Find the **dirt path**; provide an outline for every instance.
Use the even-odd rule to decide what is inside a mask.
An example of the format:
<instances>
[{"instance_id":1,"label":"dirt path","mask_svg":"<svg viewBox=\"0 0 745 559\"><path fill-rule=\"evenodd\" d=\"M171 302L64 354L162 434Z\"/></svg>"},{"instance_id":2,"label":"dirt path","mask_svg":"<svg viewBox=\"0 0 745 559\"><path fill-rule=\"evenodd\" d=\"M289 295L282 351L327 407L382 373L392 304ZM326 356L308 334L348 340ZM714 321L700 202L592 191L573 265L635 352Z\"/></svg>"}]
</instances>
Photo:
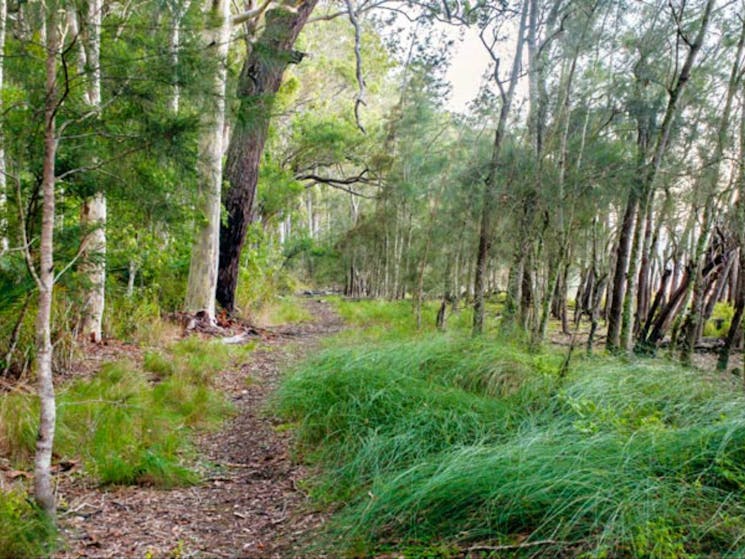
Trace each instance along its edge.
<instances>
[{"instance_id":1,"label":"dirt path","mask_svg":"<svg viewBox=\"0 0 745 559\"><path fill-rule=\"evenodd\" d=\"M197 486L167 491L137 487L102 489L89 485L91 481L71 476L60 481L60 497L69 501L60 521L67 546L56 557L222 557L283 558L300 557L291 550L300 539L324 521L323 513L313 511L304 493L297 488L296 481L305 476L304 468L292 462L288 454L289 435L278 431L262 411L267 396L276 388L280 372L294 359L310 353L322 337L341 329L342 323L326 303L308 300L306 304L316 320L312 323L277 329L283 333L274 339L262 341L251 354L250 362L239 369L226 371L219 376L218 385L235 403L237 413L219 432L202 435L197 444L204 481Z\"/></svg>"}]
</instances>

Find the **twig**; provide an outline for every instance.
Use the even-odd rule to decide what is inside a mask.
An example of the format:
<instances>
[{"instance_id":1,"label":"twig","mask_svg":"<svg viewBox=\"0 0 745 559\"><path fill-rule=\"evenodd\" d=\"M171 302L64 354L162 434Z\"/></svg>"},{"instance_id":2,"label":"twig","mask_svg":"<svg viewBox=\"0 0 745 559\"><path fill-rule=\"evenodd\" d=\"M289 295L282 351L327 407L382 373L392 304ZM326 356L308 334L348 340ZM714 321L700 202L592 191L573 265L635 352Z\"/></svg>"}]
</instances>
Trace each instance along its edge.
<instances>
[{"instance_id":1,"label":"twig","mask_svg":"<svg viewBox=\"0 0 745 559\"><path fill-rule=\"evenodd\" d=\"M24 247L24 256L29 272L38 288L41 286L41 281L36 269L31 255L29 242L27 232L26 216L24 212L22 203L21 184L20 177L14 176L16 189L17 203L20 225L20 229L22 237L22 243Z\"/></svg>"},{"instance_id":2,"label":"twig","mask_svg":"<svg viewBox=\"0 0 745 559\"><path fill-rule=\"evenodd\" d=\"M541 546L554 545L569 545L570 542L551 540L540 540L532 542L526 542L518 544L512 544L492 546L484 545L477 545L466 548L465 551L469 552L478 551L490 551L494 552L505 551L509 551Z\"/></svg>"}]
</instances>

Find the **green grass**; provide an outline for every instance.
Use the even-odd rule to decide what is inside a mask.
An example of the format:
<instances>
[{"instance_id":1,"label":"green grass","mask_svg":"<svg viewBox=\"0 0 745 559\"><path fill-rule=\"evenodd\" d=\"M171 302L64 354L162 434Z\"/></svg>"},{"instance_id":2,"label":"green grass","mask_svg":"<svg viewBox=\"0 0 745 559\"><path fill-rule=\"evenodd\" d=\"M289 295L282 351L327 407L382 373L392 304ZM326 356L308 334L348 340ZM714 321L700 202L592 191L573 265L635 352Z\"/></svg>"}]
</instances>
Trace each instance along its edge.
<instances>
[{"instance_id":1,"label":"green grass","mask_svg":"<svg viewBox=\"0 0 745 559\"><path fill-rule=\"evenodd\" d=\"M356 301L337 297L330 297L326 299L334 305L335 311L350 325L361 329L365 338L382 339L399 339L403 336L409 337L417 333L413 300L390 301L369 299ZM461 302L459 310L453 314L448 306L446 330L456 332L470 332L473 319L472 307ZM441 302L429 300L422 304L422 327L419 334L425 335L436 330L436 317ZM485 317L485 329L490 330L496 325L497 316L501 309L501 303L487 302ZM350 335L359 337L360 331L356 330Z\"/></svg>"},{"instance_id":2,"label":"green grass","mask_svg":"<svg viewBox=\"0 0 745 559\"><path fill-rule=\"evenodd\" d=\"M53 548L55 543L56 533L52 523L28 500L27 496L17 491L13 490L6 492L0 491L0 559L15 559L23 557L46 557Z\"/></svg>"},{"instance_id":3,"label":"green grass","mask_svg":"<svg viewBox=\"0 0 745 559\"><path fill-rule=\"evenodd\" d=\"M546 557L567 553L572 556L665 559L692 557L742 557L745 551L745 398L731 383L658 361L621 361L605 357L579 358L569 377L560 380L558 371L563 355L549 352L531 354L505 340L431 334L427 337L355 347L333 347L299 367L281 385L273 408L282 419L296 426L298 457L321 467L319 476L310 484L313 495L338 509L329 529L330 541L345 548L339 552L362 555L381 549L425 549L467 545L474 540L509 543L523 538L560 540L563 544L538 550ZM336 303L349 319L405 323L403 308L363 302L361 310L346 302ZM532 547L525 556L538 552Z\"/></svg>"},{"instance_id":4,"label":"green grass","mask_svg":"<svg viewBox=\"0 0 745 559\"><path fill-rule=\"evenodd\" d=\"M214 375L232 360L232 351L222 344L190 338L173 345L165 355L151 350L145 355L143 371L130 362L107 363L92 379L74 381L61 388L57 396L57 426L54 452L61 457L82 459L86 471L102 484L140 484L165 488L197 482L199 476L187 466L194 457L189 440L192 430L216 427L232 408L212 386ZM0 453L9 457L17 467L28 467L33 453L38 418L36 397L29 394L7 394L0 397Z\"/></svg>"},{"instance_id":5,"label":"green grass","mask_svg":"<svg viewBox=\"0 0 745 559\"><path fill-rule=\"evenodd\" d=\"M271 326L293 324L312 321L313 317L308 309L303 305L302 300L295 297L278 297L271 302L264 305L259 312L259 323Z\"/></svg>"}]
</instances>

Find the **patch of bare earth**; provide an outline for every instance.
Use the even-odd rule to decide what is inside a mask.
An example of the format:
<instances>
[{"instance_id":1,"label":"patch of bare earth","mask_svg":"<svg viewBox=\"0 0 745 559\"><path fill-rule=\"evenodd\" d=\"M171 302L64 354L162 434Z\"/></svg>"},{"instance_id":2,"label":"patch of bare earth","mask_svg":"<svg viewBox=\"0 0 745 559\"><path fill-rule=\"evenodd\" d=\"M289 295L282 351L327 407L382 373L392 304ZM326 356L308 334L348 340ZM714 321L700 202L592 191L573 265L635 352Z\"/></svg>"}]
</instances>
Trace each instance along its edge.
<instances>
[{"instance_id":1,"label":"patch of bare earth","mask_svg":"<svg viewBox=\"0 0 745 559\"><path fill-rule=\"evenodd\" d=\"M59 496L64 505L59 522L67 545L56 555L59 559L77 557L223 557L278 558L308 557L296 547L325 521L325 513L313 509L307 497L298 487L298 481L308 476L304 467L293 462L289 454L289 434L280 431L263 409L266 399L276 387L281 373L294 359L310 354L323 336L341 330L341 321L325 302L308 300L307 304L315 319L312 323L274 329L275 334L260 341L244 366L221 373L216 383L234 402L237 414L218 431L201 435L197 442L203 482L193 487L165 490L139 487L97 488L90 480L74 473L60 475Z\"/></svg>"}]
</instances>

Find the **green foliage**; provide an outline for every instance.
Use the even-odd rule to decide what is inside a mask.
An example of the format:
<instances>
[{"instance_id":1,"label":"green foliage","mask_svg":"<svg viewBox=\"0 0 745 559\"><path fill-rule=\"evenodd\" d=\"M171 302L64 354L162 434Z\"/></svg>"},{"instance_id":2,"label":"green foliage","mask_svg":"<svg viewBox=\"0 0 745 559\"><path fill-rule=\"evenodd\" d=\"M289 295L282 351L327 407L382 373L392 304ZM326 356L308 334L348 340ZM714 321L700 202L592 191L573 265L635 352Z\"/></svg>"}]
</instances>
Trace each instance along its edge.
<instances>
[{"instance_id":1,"label":"green foliage","mask_svg":"<svg viewBox=\"0 0 745 559\"><path fill-rule=\"evenodd\" d=\"M745 397L698 373L653 361L623 363L610 358L582 359L567 380L558 378L561 354L530 354L503 341L439 335L403 343L390 342L370 349L332 349L301 367L283 383L277 398L276 413L297 426L298 451L306 460L323 466L323 473L314 487L317 497L344 505L330 530L360 552L390 541L400 546L487 540L509 543L517 536L568 542L585 557L635 557L653 559L680 557L739 556L745 533L743 489L745 485ZM561 545L541 549L542 553L562 555Z\"/></svg>"},{"instance_id":2,"label":"green foliage","mask_svg":"<svg viewBox=\"0 0 745 559\"><path fill-rule=\"evenodd\" d=\"M342 318L351 325L363 328L362 332L356 330L349 334L355 337L361 335L377 339L399 339L403 336L410 336L417 333L413 302L409 300L387 301L376 299L354 301L337 297L330 297L329 300ZM470 305L453 313L449 306L447 324L449 330L462 333L471 331L473 310ZM441 302L429 300L423 302L422 313L423 320L420 334L425 335L435 330L437 313ZM493 326L496 322L498 310L502 305L488 302L486 306L486 323Z\"/></svg>"},{"instance_id":3,"label":"green foliage","mask_svg":"<svg viewBox=\"0 0 745 559\"><path fill-rule=\"evenodd\" d=\"M711 318L707 320L704 326L703 335L707 337L713 337L722 338L726 337L731 326L731 322L734 315L734 307L726 301L721 301L715 304Z\"/></svg>"},{"instance_id":4,"label":"green foliage","mask_svg":"<svg viewBox=\"0 0 745 559\"><path fill-rule=\"evenodd\" d=\"M0 491L0 537L0 559L15 559L39 557L46 557L55 547L56 532L52 522L39 510L32 504L27 496L14 490L8 492Z\"/></svg>"},{"instance_id":5,"label":"green foliage","mask_svg":"<svg viewBox=\"0 0 745 559\"><path fill-rule=\"evenodd\" d=\"M105 310L104 323L106 330L115 338L126 341L137 342L153 345L159 340L165 327L161 317L160 303L154 290L146 289L138 292L135 296L129 297L121 295L109 298L108 304Z\"/></svg>"},{"instance_id":6,"label":"green foliage","mask_svg":"<svg viewBox=\"0 0 745 559\"><path fill-rule=\"evenodd\" d=\"M81 457L88 472L103 484L139 484L167 487L193 483L198 479L197 475L185 466L185 460L191 456L189 433L196 428L210 428L217 425L230 411L230 405L211 386L213 375L232 360L231 351L222 344L205 342L197 339L188 339L174 345L167 356L149 351L144 358L145 370L156 374L160 382L152 385L146 372L138 370L131 362L107 363L92 379L75 381L61 389L58 395L58 413L55 452L62 457ZM18 464L28 463L33 453L38 419L37 400L29 394L13 394L0 395L0 451Z\"/></svg>"}]
</instances>

